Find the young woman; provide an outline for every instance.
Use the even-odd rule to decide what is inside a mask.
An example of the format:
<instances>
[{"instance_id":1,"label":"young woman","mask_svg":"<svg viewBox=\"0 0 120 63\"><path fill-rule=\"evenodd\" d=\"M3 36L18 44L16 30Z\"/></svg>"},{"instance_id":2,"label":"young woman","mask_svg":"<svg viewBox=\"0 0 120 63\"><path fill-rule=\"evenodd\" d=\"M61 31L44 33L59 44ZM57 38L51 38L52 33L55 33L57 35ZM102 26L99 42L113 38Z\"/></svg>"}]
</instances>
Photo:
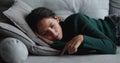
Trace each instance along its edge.
<instances>
[{"instance_id":1,"label":"young woman","mask_svg":"<svg viewBox=\"0 0 120 63\"><path fill-rule=\"evenodd\" d=\"M81 13L78 13L71 15L68 17L62 22L59 20L62 20L58 17L56 15L53 11L47 8L41 7L33 10L26 18L27 23L28 23L31 28L39 38L41 38L52 47L59 50L63 50L61 51L61 55L66 54L85 54L92 53L109 54L115 54L116 52L116 46L114 42L115 42L115 28L114 24L110 21L106 21L102 20L101 19L97 20L90 18L87 16Z\"/></svg>"}]
</instances>

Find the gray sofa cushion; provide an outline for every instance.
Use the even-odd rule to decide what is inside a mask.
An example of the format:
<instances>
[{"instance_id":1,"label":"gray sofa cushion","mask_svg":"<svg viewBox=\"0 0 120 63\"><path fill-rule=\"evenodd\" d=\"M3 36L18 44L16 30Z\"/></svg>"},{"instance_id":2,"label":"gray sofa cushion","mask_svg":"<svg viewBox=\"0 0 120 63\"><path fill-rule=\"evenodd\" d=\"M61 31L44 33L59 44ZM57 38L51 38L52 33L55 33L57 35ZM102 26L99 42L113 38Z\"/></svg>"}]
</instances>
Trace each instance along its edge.
<instances>
[{"instance_id":1,"label":"gray sofa cushion","mask_svg":"<svg viewBox=\"0 0 120 63\"><path fill-rule=\"evenodd\" d=\"M120 15L120 0L110 0L110 14L119 13Z\"/></svg>"},{"instance_id":2,"label":"gray sofa cushion","mask_svg":"<svg viewBox=\"0 0 120 63\"><path fill-rule=\"evenodd\" d=\"M106 55L106 54L97 55L99 54L95 55L73 55L61 56L63 57L59 56L29 56L29 57L26 63L120 63L120 58L119 60L120 56L120 47L118 47L119 51L118 49L118 54L113 55L109 54Z\"/></svg>"},{"instance_id":3,"label":"gray sofa cushion","mask_svg":"<svg viewBox=\"0 0 120 63\"><path fill-rule=\"evenodd\" d=\"M1 23L0 21L0 36L3 36L1 37L0 38L3 39L7 37L12 37L16 38L20 40L29 48L34 45L36 44L27 36L25 35L27 34L25 34L20 30L13 26L5 23Z\"/></svg>"},{"instance_id":4,"label":"gray sofa cushion","mask_svg":"<svg viewBox=\"0 0 120 63\"><path fill-rule=\"evenodd\" d=\"M90 17L98 19L100 18L103 19L107 14L108 16L109 8L109 0L22 0L24 1L30 5L34 8L39 7L46 7L51 9L55 11L55 12L58 16L66 18L68 16L74 13L79 13L80 12L85 14L89 16Z\"/></svg>"}]
</instances>

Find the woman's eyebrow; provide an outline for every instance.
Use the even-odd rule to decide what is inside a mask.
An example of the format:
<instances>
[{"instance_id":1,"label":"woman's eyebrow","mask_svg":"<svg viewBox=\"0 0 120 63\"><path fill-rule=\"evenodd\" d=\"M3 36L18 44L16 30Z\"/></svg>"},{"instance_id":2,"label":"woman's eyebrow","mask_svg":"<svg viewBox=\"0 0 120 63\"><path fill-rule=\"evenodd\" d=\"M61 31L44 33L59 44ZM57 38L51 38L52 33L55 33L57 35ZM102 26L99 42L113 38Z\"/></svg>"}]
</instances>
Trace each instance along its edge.
<instances>
[{"instance_id":1,"label":"woman's eyebrow","mask_svg":"<svg viewBox=\"0 0 120 63\"><path fill-rule=\"evenodd\" d=\"M46 33L48 28L50 27L50 25L40 33L42 34L42 35Z\"/></svg>"},{"instance_id":2,"label":"woman's eyebrow","mask_svg":"<svg viewBox=\"0 0 120 63\"><path fill-rule=\"evenodd\" d=\"M52 26L53 25L52 21L49 26Z\"/></svg>"},{"instance_id":3,"label":"woman's eyebrow","mask_svg":"<svg viewBox=\"0 0 120 63\"><path fill-rule=\"evenodd\" d=\"M41 33L43 35L48 32L46 31L44 31Z\"/></svg>"}]
</instances>

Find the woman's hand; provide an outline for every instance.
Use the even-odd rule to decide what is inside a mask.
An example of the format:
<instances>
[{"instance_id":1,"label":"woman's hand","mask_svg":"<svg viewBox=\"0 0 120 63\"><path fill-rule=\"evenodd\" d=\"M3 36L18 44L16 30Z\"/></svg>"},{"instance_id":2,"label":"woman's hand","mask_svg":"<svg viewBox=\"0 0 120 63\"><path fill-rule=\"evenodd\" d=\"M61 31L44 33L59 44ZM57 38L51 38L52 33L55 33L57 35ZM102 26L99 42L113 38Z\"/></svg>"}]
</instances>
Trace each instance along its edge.
<instances>
[{"instance_id":1,"label":"woman's hand","mask_svg":"<svg viewBox=\"0 0 120 63\"><path fill-rule=\"evenodd\" d=\"M41 36L37 33L35 33L37 37L41 39L47 43L47 44L52 45L53 43L53 41L47 39Z\"/></svg>"},{"instance_id":2,"label":"woman's hand","mask_svg":"<svg viewBox=\"0 0 120 63\"><path fill-rule=\"evenodd\" d=\"M63 55L66 51L70 54L73 54L77 52L78 48L81 44L83 41L83 35L79 35L77 36L76 36L66 44L60 55Z\"/></svg>"}]
</instances>

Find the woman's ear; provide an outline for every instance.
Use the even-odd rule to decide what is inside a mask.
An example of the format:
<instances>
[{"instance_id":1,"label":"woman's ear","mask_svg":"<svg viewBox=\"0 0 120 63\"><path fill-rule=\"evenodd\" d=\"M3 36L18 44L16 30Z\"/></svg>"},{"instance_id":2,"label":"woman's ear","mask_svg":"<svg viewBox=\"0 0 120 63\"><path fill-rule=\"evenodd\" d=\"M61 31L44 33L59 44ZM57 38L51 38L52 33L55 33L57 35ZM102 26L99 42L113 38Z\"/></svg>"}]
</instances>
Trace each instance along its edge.
<instances>
[{"instance_id":1,"label":"woman's ear","mask_svg":"<svg viewBox=\"0 0 120 63\"><path fill-rule=\"evenodd\" d=\"M59 24L60 20L58 16L53 17L56 19Z\"/></svg>"}]
</instances>

